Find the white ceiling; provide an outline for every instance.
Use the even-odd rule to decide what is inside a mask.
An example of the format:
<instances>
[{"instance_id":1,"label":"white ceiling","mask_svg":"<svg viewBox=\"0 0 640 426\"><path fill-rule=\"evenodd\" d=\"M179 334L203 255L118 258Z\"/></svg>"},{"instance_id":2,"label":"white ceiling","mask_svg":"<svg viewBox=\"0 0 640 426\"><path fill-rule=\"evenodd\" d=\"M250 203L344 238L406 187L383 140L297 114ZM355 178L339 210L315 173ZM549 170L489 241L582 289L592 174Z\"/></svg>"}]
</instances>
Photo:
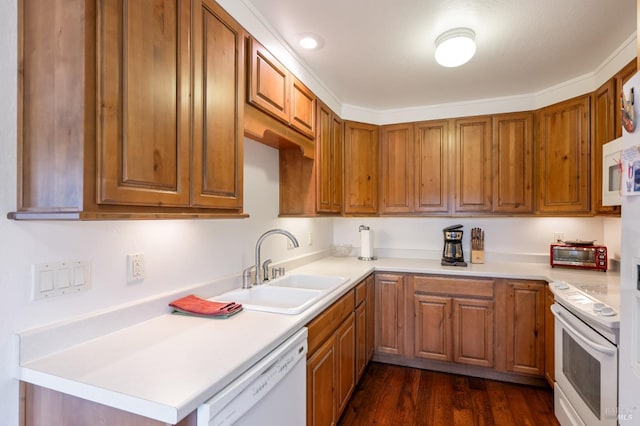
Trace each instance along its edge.
<instances>
[{"instance_id":1,"label":"white ceiling","mask_svg":"<svg viewBox=\"0 0 640 426\"><path fill-rule=\"evenodd\" d=\"M245 0L257 11L342 104L377 110L384 110L532 94L593 72L636 33L636 0L290 0ZM470 62L458 68L443 68L434 61L435 38L448 29L465 26L476 32L477 52ZM305 32L314 32L324 39L323 49L305 52L295 44L296 36Z\"/></svg>"}]
</instances>

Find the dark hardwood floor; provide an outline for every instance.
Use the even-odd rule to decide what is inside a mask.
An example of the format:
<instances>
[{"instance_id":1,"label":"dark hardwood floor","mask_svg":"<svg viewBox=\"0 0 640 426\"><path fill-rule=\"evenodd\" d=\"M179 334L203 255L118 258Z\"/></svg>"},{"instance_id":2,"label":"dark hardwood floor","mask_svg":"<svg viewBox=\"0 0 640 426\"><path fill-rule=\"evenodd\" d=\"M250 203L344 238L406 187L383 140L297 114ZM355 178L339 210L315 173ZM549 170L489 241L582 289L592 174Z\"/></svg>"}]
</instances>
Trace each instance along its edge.
<instances>
[{"instance_id":1,"label":"dark hardwood floor","mask_svg":"<svg viewBox=\"0 0 640 426\"><path fill-rule=\"evenodd\" d=\"M559 425L553 413L553 391L549 388L540 388L503 382L391 365L375 362L371 362L343 414L338 424L343 426L366 425L391 425L395 426L424 425L466 426L471 425L529 425L533 426L550 425Z\"/></svg>"}]
</instances>

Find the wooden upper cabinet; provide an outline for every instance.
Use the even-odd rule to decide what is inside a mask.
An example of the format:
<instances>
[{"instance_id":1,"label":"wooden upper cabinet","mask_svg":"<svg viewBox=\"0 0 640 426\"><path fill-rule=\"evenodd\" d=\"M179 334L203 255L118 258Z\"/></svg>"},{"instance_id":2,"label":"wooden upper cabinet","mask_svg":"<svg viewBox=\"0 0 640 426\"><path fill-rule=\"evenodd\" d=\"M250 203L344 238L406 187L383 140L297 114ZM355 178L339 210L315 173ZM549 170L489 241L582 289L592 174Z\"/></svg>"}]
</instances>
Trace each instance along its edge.
<instances>
[{"instance_id":1,"label":"wooden upper cabinet","mask_svg":"<svg viewBox=\"0 0 640 426\"><path fill-rule=\"evenodd\" d=\"M342 122L337 115L330 110L325 104L318 102L316 150L316 207L318 213L340 213L342 205L342 184L343 162L343 127Z\"/></svg>"},{"instance_id":2,"label":"wooden upper cabinet","mask_svg":"<svg viewBox=\"0 0 640 426\"><path fill-rule=\"evenodd\" d=\"M640 59L634 60L630 62L614 76L615 84L614 95L615 103L614 107L615 137L622 137L622 131L621 116L617 106L619 105L618 100L624 84L632 77L636 74L638 68L637 64ZM630 96L627 92L626 97ZM638 58L640 58L639 54Z\"/></svg>"},{"instance_id":3,"label":"wooden upper cabinet","mask_svg":"<svg viewBox=\"0 0 640 426\"><path fill-rule=\"evenodd\" d=\"M416 213L447 213L449 209L449 176L450 164L449 145L449 126L446 120L381 126L381 155L380 212L393 214Z\"/></svg>"},{"instance_id":4,"label":"wooden upper cabinet","mask_svg":"<svg viewBox=\"0 0 640 426\"><path fill-rule=\"evenodd\" d=\"M472 117L455 120L455 173L456 177L455 204L454 208L456 212L490 212L492 208L491 151L492 147L491 138L491 117Z\"/></svg>"},{"instance_id":5,"label":"wooden upper cabinet","mask_svg":"<svg viewBox=\"0 0 640 426\"><path fill-rule=\"evenodd\" d=\"M586 95L546 107L538 111L537 164L536 174L538 191L537 198L537 213L569 214L587 214L591 211L590 194L590 140L589 129L590 97Z\"/></svg>"},{"instance_id":6,"label":"wooden upper cabinet","mask_svg":"<svg viewBox=\"0 0 640 426\"><path fill-rule=\"evenodd\" d=\"M317 101L316 96L263 46L255 38L249 37L248 42L249 83L248 102L287 124L309 138L314 138L316 133L316 109Z\"/></svg>"},{"instance_id":7,"label":"wooden upper cabinet","mask_svg":"<svg viewBox=\"0 0 640 426\"><path fill-rule=\"evenodd\" d=\"M379 135L378 126L355 122L345 121L344 134L344 208L344 214L375 214L378 210L378 179L379 157Z\"/></svg>"},{"instance_id":8,"label":"wooden upper cabinet","mask_svg":"<svg viewBox=\"0 0 640 426\"><path fill-rule=\"evenodd\" d=\"M196 25L195 34L200 36L194 40L195 49L194 68L194 129L192 187L192 204L199 206L211 206L223 208L241 208L243 200L243 125L244 103L244 31L225 11L212 0L204 0L200 13L194 21Z\"/></svg>"},{"instance_id":9,"label":"wooden upper cabinet","mask_svg":"<svg viewBox=\"0 0 640 426\"><path fill-rule=\"evenodd\" d=\"M409 213L413 211L414 179L414 140L413 123L382 126L380 130L380 150L381 154L380 161L380 213Z\"/></svg>"},{"instance_id":10,"label":"wooden upper cabinet","mask_svg":"<svg viewBox=\"0 0 640 426\"><path fill-rule=\"evenodd\" d=\"M97 122L98 168L99 177L98 198L99 203L181 206L189 206L189 181L191 130L190 121L190 24L193 12L190 1L165 0L156 5L149 1L124 2L112 1L100 2L98 12L98 112L102 119Z\"/></svg>"},{"instance_id":11,"label":"wooden upper cabinet","mask_svg":"<svg viewBox=\"0 0 640 426\"><path fill-rule=\"evenodd\" d=\"M450 153L449 122L445 120L419 122L414 124L414 203L413 207L415 212L449 213L450 173L450 164L451 158Z\"/></svg>"},{"instance_id":12,"label":"wooden upper cabinet","mask_svg":"<svg viewBox=\"0 0 640 426\"><path fill-rule=\"evenodd\" d=\"M110 219L239 216L242 205L242 113L244 88L243 35L239 25L210 0L203 3L185 0L131 1L106 0L98 2L53 0L38 8L25 1L20 4L20 100L18 145L20 164L18 211L10 216L19 219Z\"/></svg>"},{"instance_id":13,"label":"wooden upper cabinet","mask_svg":"<svg viewBox=\"0 0 640 426\"><path fill-rule=\"evenodd\" d=\"M306 87L305 85L292 75L291 78L291 101L290 122L291 126L310 138L316 137L316 112L317 102L316 97L311 90Z\"/></svg>"},{"instance_id":14,"label":"wooden upper cabinet","mask_svg":"<svg viewBox=\"0 0 640 426\"><path fill-rule=\"evenodd\" d=\"M289 123L290 107L290 75L286 67L279 62L271 53L252 37L249 37L248 42L249 58L250 83L248 97L249 102L285 122Z\"/></svg>"},{"instance_id":15,"label":"wooden upper cabinet","mask_svg":"<svg viewBox=\"0 0 640 426\"><path fill-rule=\"evenodd\" d=\"M592 123L591 127L592 133L592 160L591 165L593 172L592 192L594 213L599 214L620 214L620 206L602 206L602 182L603 178L602 155L602 146L616 138L616 117L619 116L618 103L619 96L616 92L616 79L612 78L606 82L595 91L593 95Z\"/></svg>"},{"instance_id":16,"label":"wooden upper cabinet","mask_svg":"<svg viewBox=\"0 0 640 426\"><path fill-rule=\"evenodd\" d=\"M503 213L533 213L533 114L528 112L523 113L504 114L493 116L492 124L493 136L492 140L493 148L492 154L493 160L493 211Z\"/></svg>"}]
</instances>

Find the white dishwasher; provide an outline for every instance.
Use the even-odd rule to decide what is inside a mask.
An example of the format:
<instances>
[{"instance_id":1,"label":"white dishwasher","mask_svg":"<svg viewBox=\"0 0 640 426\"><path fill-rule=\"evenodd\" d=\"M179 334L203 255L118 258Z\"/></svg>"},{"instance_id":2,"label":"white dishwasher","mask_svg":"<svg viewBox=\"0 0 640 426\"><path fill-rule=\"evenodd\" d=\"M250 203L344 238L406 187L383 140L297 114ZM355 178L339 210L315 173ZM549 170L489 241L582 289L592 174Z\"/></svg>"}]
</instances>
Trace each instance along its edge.
<instances>
[{"instance_id":1,"label":"white dishwasher","mask_svg":"<svg viewBox=\"0 0 640 426\"><path fill-rule=\"evenodd\" d=\"M298 426L306 424L306 377L307 329L303 328L263 358L212 398L197 408L197 426L221 426L226 425L247 426L251 425L272 426Z\"/></svg>"}]
</instances>

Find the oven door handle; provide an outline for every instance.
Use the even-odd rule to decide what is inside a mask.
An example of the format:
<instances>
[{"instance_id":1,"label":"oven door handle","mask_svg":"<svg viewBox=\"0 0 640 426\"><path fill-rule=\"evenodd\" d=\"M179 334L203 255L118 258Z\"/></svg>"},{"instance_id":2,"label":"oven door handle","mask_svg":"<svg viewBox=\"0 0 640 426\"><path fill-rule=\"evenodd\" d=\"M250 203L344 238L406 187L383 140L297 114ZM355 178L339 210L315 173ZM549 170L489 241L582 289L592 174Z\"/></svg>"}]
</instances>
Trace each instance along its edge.
<instances>
[{"instance_id":1,"label":"oven door handle","mask_svg":"<svg viewBox=\"0 0 640 426\"><path fill-rule=\"evenodd\" d=\"M615 349L612 349L602 345L587 338L584 334L580 332L573 326L569 323L567 319L563 317L561 309L556 307L553 304L550 308L552 312L558 321L584 343L594 349L600 352L610 356L615 355L616 351Z\"/></svg>"}]
</instances>

